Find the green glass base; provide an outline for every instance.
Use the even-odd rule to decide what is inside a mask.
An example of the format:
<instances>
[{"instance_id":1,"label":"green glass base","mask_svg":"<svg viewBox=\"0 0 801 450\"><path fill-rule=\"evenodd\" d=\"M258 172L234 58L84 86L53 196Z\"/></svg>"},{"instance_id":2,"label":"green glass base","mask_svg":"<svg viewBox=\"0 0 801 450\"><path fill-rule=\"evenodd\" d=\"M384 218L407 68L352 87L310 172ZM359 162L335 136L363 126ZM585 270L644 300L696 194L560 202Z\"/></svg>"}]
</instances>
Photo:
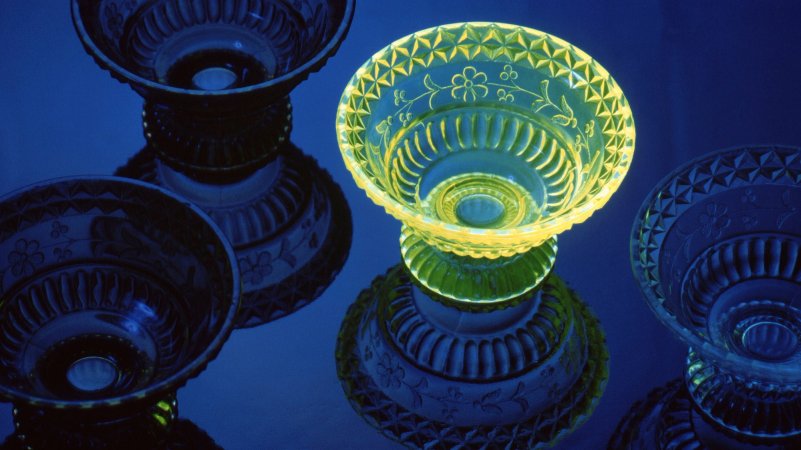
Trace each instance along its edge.
<instances>
[{"instance_id":1,"label":"green glass base","mask_svg":"<svg viewBox=\"0 0 801 450\"><path fill-rule=\"evenodd\" d=\"M410 228L403 226L401 233L400 243L404 262L415 280L426 290L450 304L461 309L468 309L501 306L509 306L510 302L525 295L538 286L550 272L553 266L557 249L556 237L552 237L541 245L526 252L509 257L502 257L493 259L462 256L440 250L430 245Z\"/></svg>"}]
</instances>

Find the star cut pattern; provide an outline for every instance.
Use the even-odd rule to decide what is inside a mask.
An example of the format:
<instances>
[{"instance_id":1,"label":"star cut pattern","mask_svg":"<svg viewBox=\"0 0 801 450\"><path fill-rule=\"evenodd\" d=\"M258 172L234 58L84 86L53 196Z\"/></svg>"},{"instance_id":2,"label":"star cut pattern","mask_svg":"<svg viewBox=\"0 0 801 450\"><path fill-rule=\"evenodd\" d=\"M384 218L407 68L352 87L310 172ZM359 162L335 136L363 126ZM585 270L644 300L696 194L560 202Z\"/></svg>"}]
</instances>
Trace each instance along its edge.
<instances>
[{"instance_id":1,"label":"star cut pattern","mask_svg":"<svg viewBox=\"0 0 801 450\"><path fill-rule=\"evenodd\" d=\"M536 30L512 25L493 23L464 23L436 27L413 34L394 43L374 56L357 71L344 93L337 120L343 154L358 186L374 185L382 192L392 191L392 181L382 169L382 156L373 151L367 141L368 131L374 122L373 113L382 97L390 96L398 78L450 63L483 62L508 63L542 72L545 76L564 79L571 88L580 91L585 102L595 107L595 119L601 127L604 144L601 163L592 172L585 193L556 233L566 230L574 223L583 222L615 192L627 172L633 154L635 135L631 109L620 88L607 71L581 50L558 38ZM410 219L389 202L383 200L381 192L365 189L370 197L390 214L401 220ZM424 217L410 213L419 220L426 221Z\"/></svg>"},{"instance_id":2,"label":"star cut pattern","mask_svg":"<svg viewBox=\"0 0 801 450\"><path fill-rule=\"evenodd\" d=\"M755 147L723 151L705 156L674 172L660 189L656 190L645 203L637 222L641 224L636 235L632 237L635 266L645 292L655 295L659 302L666 302L666 297L661 286L658 260L664 238L678 215L693 205L718 192L737 187L764 184L801 185L801 149L789 147Z\"/></svg>"},{"instance_id":3,"label":"star cut pattern","mask_svg":"<svg viewBox=\"0 0 801 450\"><path fill-rule=\"evenodd\" d=\"M483 61L517 63L546 73L552 78L566 78L572 88L582 90L586 102L595 105L597 116L603 120L602 128L606 143L604 166L610 178L620 171L616 169L625 158L630 158L630 149L633 145L633 137L628 132L633 123L632 114L620 88L604 69L594 62L589 55L560 39L538 31L515 26L494 24L463 24L442 26L420 32L392 44L387 50L376 55L366 65L370 70L360 69L353 80L347 106L344 129L357 159L364 165L369 157L366 153L365 142L366 118L370 117L376 101L385 95L384 90L394 87L397 75L405 77L430 67L454 62ZM383 180L375 179L376 184L382 185Z\"/></svg>"}]
</instances>

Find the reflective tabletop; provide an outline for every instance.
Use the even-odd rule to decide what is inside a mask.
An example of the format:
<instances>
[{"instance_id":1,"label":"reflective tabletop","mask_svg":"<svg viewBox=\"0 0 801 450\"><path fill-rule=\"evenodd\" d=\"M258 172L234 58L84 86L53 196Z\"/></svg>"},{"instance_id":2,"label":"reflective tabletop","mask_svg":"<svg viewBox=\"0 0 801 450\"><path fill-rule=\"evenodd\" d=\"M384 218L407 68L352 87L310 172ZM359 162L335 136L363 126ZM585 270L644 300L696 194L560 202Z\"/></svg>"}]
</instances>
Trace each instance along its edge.
<instances>
[{"instance_id":1,"label":"reflective tabletop","mask_svg":"<svg viewBox=\"0 0 801 450\"><path fill-rule=\"evenodd\" d=\"M352 212L353 240L348 259L338 276L319 298L295 312L264 325L234 331L219 355L202 374L178 391L180 417L192 421L225 449L377 449L401 447L370 427L349 405L336 374L334 348L346 310L373 279L401 261L398 243L400 224L368 200L345 169L334 132L335 113L342 90L355 70L376 51L398 38L428 26L465 21L494 21L518 24L545 31L581 47L611 72L630 100L638 135L630 173L607 205L559 239L559 257L554 269L596 314L606 334L610 357L609 384L596 410L587 423L556 445L561 449L604 449L618 424L634 402L643 399L649 391L682 375L687 348L656 320L643 299L630 270L629 238L633 220L642 200L662 176L688 159L716 149L740 145L770 143L801 144L801 91L797 87L801 64L801 30L797 25L801 5L793 1L692 2L667 0L542 2L454 0L430 1L422 0L388 1L362 0L357 2L353 24L337 55L291 93L294 124L290 140L307 155L313 156L341 187ZM141 125L142 100L132 90L108 76L85 53L73 28L67 1L35 0L0 3L0 193L44 179L68 175L111 174L144 146ZM0 404L0 436L12 433L11 405Z\"/></svg>"}]
</instances>

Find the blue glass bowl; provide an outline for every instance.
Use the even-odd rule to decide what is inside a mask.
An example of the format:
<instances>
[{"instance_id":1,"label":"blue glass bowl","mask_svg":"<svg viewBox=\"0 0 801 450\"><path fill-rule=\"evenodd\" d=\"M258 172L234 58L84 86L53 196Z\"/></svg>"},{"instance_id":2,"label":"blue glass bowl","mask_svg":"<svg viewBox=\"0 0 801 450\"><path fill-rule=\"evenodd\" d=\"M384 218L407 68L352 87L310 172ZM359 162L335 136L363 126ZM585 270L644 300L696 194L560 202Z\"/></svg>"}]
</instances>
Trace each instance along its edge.
<instances>
[{"instance_id":1,"label":"blue glass bowl","mask_svg":"<svg viewBox=\"0 0 801 450\"><path fill-rule=\"evenodd\" d=\"M0 398L21 407L85 414L102 411L120 415L156 404L201 371L218 353L231 332L240 297L240 282L233 251L222 233L201 210L166 190L142 182L112 177L61 179L43 182L0 198Z\"/></svg>"},{"instance_id":2,"label":"blue glass bowl","mask_svg":"<svg viewBox=\"0 0 801 450\"><path fill-rule=\"evenodd\" d=\"M772 437L799 435L801 429L801 356L801 149L792 147L766 146L730 149L703 156L680 167L660 182L644 203L636 219L631 242L633 269L648 303L658 318L691 346L686 375L687 386L696 404L718 423L733 431L751 436Z\"/></svg>"},{"instance_id":3,"label":"blue glass bowl","mask_svg":"<svg viewBox=\"0 0 801 450\"><path fill-rule=\"evenodd\" d=\"M204 1L160 0L71 0L73 23L84 46L99 65L147 99L165 103L240 107L242 102L272 102L283 98L312 72L320 69L331 55L335 53L348 30L354 10L354 0L214 0Z\"/></svg>"}]
</instances>

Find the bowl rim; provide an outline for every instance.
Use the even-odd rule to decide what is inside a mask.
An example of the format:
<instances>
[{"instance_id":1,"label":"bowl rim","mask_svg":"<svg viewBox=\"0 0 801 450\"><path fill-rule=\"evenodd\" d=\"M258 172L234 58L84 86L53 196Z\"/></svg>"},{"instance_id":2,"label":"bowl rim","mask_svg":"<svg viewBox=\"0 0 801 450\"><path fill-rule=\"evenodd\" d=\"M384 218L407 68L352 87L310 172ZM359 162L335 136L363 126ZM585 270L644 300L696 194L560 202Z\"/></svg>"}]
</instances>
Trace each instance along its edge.
<instances>
[{"instance_id":1,"label":"bowl rim","mask_svg":"<svg viewBox=\"0 0 801 450\"><path fill-rule=\"evenodd\" d=\"M660 322L674 333L685 343L700 354L704 360L711 360L719 367L735 372L744 372L750 375L758 375L761 379L782 382L801 382L801 361L789 365L784 362L771 362L752 359L724 349L700 338L688 328L680 324L663 306L662 297L649 284L639 258L640 242L639 236L646 211L652 206L658 194L680 175L689 171L698 164L713 160L728 154L739 154L751 150L761 150L782 149L801 153L801 147L781 144L756 144L754 145L740 145L723 148L695 157L672 169L654 185L637 211L630 235L630 261L632 272L649 307ZM762 183L759 185L776 185L772 183Z\"/></svg>"},{"instance_id":2,"label":"bowl rim","mask_svg":"<svg viewBox=\"0 0 801 450\"><path fill-rule=\"evenodd\" d=\"M103 408L124 408L136 403L161 400L161 398L183 386L188 380L196 376L215 358L234 329L236 315L240 306L242 289L238 264L233 247L216 223L200 208L179 195L156 185L141 181L122 177L103 175L78 175L52 178L34 182L0 196L0 203L4 203L32 191L59 184L66 184L82 182L103 182L134 186L145 191L150 191L169 198L187 207L209 226L211 231L215 234L225 253L230 264L232 279L231 301L219 330L203 351L181 369L156 383L141 389L112 397L89 400L65 400L28 394L23 391L0 384L0 396L6 401L37 407L70 410L94 411Z\"/></svg>"},{"instance_id":3,"label":"bowl rim","mask_svg":"<svg viewBox=\"0 0 801 450\"><path fill-rule=\"evenodd\" d=\"M395 40L375 53L357 69L347 84L339 101L336 118L336 129L339 148L346 167L353 177L357 186L364 190L369 198L389 214L415 230L436 236L444 234L458 241L495 245L510 245L527 249L540 244L550 237L569 229L575 224L583 222L606 203L622 182L630 167L636 140L636 129L630 105L621 88L604 67L588 54L563 39L530 27L500 22L468 21L440 25L420 30ZM425 35L442 29L447 30L460 29L472 27L513 29L520 30L530 36L541 37L568 49L589 62L598 72L604 75L612 90L618 93L617 98L630 123L626 125L625 133L631 144L624 144L620 151L628 155L627 163L618 165L613 169L618 175L610 178L592 198L580 207L571 209L568 213L536 223L512 228L498 229L477 228L447 223L427 216L396 200L372 183L355 158L353 147L349 144L346 122L348 103L361 77L375 66L376 61L397 47L421 35ZM499 257L496 253L481 256L491 258Z\"/></svg>"},{"instance_id":4,"label":"bowl rim","mask_svg":"<svg viewBox=\"0 0 801 450\"><path fill-rule=\"evenodd\" d=\"M157 82L135 74L109 57L95 42L87 30L80 12L82 0L71 0L71 11L73 24L81 41L94 57L99 59L106 68L116 75L121 77L128 83L134 86L140 86L160 92L178 95L186 95L194 97L213 98L223 97L240 94L252 93L256 91L266 91L281 85L288 84L295 80L300 81L304 75L316 70L328 58L334 53L342 42L349 29L353 18L356 0L344 0L345 6L342 18L336 30L324 47L314 54L311 58L292 70L261 83L232 89L224 89L213 91L179 88Z\"/></svg>"}]
</instances>

